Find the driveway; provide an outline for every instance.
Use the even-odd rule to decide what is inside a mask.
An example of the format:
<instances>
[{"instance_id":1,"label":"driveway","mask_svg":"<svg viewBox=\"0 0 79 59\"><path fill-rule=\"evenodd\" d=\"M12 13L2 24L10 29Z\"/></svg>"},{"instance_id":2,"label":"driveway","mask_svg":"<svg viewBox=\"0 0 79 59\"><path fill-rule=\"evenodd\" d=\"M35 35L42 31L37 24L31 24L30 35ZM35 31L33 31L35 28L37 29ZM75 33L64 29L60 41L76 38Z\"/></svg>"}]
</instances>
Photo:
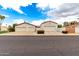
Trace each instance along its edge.
<instances>
[{"instance_id":1,"label":"driveway","mask_svg":"<svg viewBox=\"0 0 79 59\"><path fill-rule=\"evenodd\" d=\"M8 32L10 33L5 33L0 35L62 35L62 33L58 32L49 33L45 34L41 34L33 33L28 32L30 33L26 32Z\"/></svg>"},{"instance_id":2,"label":"driveway","mask_svg":"<svg viewBox=\"0 0 79 59\"><path fill-rule=\"evenodd\" d=\"M0 36L8 36L6 35L13 36L26 36L24 35L31 36L29 35L34 36L34 35L37 36L53 36L51 35L56 36L79 36L79 33L72 33L64 34L60 32L55 32L43 34L38 34L34 32L34 33L21 32L10 32L6 33L0 34Z\"/></svg>"}]
</instances>

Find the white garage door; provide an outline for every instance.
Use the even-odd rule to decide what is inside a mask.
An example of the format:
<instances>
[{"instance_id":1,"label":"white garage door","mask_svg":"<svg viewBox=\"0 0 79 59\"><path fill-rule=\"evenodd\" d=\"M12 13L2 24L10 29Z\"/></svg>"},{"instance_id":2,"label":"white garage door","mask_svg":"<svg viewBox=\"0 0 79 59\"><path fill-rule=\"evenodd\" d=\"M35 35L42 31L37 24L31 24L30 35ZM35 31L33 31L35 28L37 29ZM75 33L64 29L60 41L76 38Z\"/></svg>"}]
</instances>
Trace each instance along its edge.
<instances>
[{"instance_id":1,"label":"white garage door","mask_svg":"<svg viewBox=\"0 0 79 59\"><path fill-rule=\"evenodd\" d=\"M35 28L29 27L24 27L26 28L20 27L18 27L14 30L16 31L20 31L23 32L21 31L30 32L34 32L35 30Z\"/></svg>"},{"instance_id":2,"label":"white garage door","mask_svg":"<svg viewBox=\"0 0 79 59\"><path fill-rule=\"evenodd\" d=\"M26 28L18 27L14 30L17 31L26 31Z\"/></svg>"},{"instance_id":3,"label":"white garage door","mask_svg":"<svg viewBox=\"0 0 79 59\"><path fill-rule=\"evenodd\" d=\"M79 27L76 27L75 30L76 33L79 33Z\"/></svg>"},{"instance_id":4,"label":"white garage door","mask_svg":"<svg viewBox=\"0 0 79 59\"><path fill-rule=\"evenodd\" d=\"M49 31L56 32L57 31L56 27L44 27L44 29L43 27L44 31Z\"/></svg>"}]
</instances>

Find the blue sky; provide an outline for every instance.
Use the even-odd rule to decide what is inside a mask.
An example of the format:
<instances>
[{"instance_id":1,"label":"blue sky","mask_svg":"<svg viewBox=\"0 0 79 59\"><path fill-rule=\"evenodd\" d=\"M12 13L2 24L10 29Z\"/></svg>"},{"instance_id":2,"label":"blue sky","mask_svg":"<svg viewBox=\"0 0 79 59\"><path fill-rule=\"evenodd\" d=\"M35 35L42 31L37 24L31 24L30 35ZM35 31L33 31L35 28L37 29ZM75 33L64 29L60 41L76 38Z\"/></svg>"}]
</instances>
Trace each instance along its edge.
<instances>
[{"instance_id":1,"label":"blue sky","mask_svg":"<svg viewBox=\"0 0 79 59\"><path fill-rule=\"evenodd\" d=\"M50 20L55 22L62 23L65 21L70 21L77 20L75 19L79 17L79 15L78 17L79 13L79 6L78 8L79 4L78 1L74 0L76 1L69 0L54 0L56 1L52 0L8 0L10 1L6 0L0 0L0 14L6 16L6 17L3 23L5 24L20 23L24 21L37 25L38 25L45 21L50 21ZM72 3L70 2L72 1Z\"/></svg>"},{"instance_id":2,"label":"blue sky","mask_svg":"<svg viewBox=\"0 0 79 59\"><path fill-rule=\"evenodd\" d=\"M13 8L9 8L5 9L0 5L0 14L4 15L8 15L8 18L7 16L5 20L7 21L4 21L8 23L12 22L17 19L19 22L19 19L23 19L25 21L32 22L33 20L37 20L44 19L48 18L47 14L44 14L51 9L48 8L44 10L43 10L40 8L38 8L36 7L37 3L32 3L32 5L30 5L23 7L25 6L20 6L20 10L24 13L23 14L19 12L16 12L18 11L11 9Z\"/></svg>"}]
</instances>

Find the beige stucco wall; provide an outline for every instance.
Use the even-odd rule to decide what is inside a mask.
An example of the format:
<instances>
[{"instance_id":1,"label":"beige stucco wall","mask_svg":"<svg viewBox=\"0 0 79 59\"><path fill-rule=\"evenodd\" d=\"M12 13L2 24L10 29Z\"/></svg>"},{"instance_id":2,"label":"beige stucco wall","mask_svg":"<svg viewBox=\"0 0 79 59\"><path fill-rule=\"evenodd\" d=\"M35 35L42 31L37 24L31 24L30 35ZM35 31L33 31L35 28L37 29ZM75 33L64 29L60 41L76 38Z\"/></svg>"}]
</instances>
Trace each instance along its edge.
<instances>
[{"instance_id":1,"label":"beige stucco wall","mask_svg":"<svg viewBox=\"0 0 79 59\"><path fill-rule=\"evenodd\" d=\"M20 31L31 32L35 32L36 28L35 30L35 26L28 24L24 23L26 24L22 24L15 27L15 31L17 32Z\"/></svg>"},{"instance_id":2,"label":"beige stucco wall","mask_svg":"<svg viewBox=\"0 0 79 59\"><path fill-rule=\"evenodd\" d=\"M66 31L66 28L64 27L60 28L57 28L58 33L59 32Z\"/></svg>"},{"instance_id":3,"label":"beige stucco wall","mask_svg":"<svg viewBox=\"0 0 79 59\"><path fill-rule=\"evenodd\" d=\"M45 31L49 31L56 32L57 30L57 24L50 22L45 22L47 23L43 23L41 26L41 30L42 29Z\"/></svg>"},{"instance_id":4,"label":"beige stucco wall","mask_svg":"<svg viewBox=\"0 0 79 59\"><path fill-rule=\"evenodd\" d=\"M79 26L76 26L75 29L75 33L79 33Z\"/></svg>"},{"instance_id":5,"label":"beige stucco wall","mask_svg":"<svg viewBox=\"0 0 79 59\"><path fill-rule=\"evenodd\" d=\"M8 31L7 27L5 26L1 26L1 31Z\"/></svg>"},{"instance_id":6,"label":"beige stucco wall","mask_svg":"<svg viewBox=\"0 0 79 59\"><path fill-rule=\"evenodd\" d=\"M38 27L28 24L27 23L16 26L15 29L16 32L24 32L29 33L27 32L31 33L30 32L37 34L37 31L42 30L44 30L44 33L47 34L52 34L53 32L53 34L57 32L60 32L60 29L57 28L58 24L56 23L50 22L46 22L44 23L43 23Z\"/></svg>"}]
</instances>

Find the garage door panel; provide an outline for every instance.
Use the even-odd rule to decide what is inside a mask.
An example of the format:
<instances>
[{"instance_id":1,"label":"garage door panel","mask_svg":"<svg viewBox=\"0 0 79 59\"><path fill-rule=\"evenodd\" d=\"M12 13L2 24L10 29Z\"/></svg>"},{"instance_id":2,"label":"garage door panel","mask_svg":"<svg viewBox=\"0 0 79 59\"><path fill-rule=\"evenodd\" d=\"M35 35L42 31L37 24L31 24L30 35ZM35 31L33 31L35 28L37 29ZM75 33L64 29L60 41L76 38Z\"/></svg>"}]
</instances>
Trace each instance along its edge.
<instances>
[{"instance_id":1,"label":"garage door panel","mask_svg":"<svg viewBox=\"0 0 79 59\"><path fill-rule=\"evenodd\" d=\"M79 27L75 28L75 32L78 33L79 33L79 28L77 28Z\"/></svg>"},{"instance_id":2,"label":"garage door panel","mask_svg":"<svg viewBox=\"0 0 79 59\"><path fill-rule=\"evenodd\" d=\"M34 32L35 30L35 28L23 28L19 27L18 29L17 27L15 31L23 31L30 32Z\"/></svg>"},{"instance_id":3,"label":"garage door panel","mask_svg":"<svg viewBox=\"0 0 79 59\"><path fill-rule=\"evenodd\" d=\"M55 28L50 28L46 27L48 28L42 28L46 31L54 31L52 32L56 31L57 31L57 30L56 26Z\"/></svg>"},{"instance_id":4,"label":"garage door panel","mask_svg":"<svg viewBox=\"0 0 79 59\"><path fill-rule=\"evenodd\" d=\"M26 31L26 29L22 28L17 28L16 31Z\"/></svg>"}]
</instances>

